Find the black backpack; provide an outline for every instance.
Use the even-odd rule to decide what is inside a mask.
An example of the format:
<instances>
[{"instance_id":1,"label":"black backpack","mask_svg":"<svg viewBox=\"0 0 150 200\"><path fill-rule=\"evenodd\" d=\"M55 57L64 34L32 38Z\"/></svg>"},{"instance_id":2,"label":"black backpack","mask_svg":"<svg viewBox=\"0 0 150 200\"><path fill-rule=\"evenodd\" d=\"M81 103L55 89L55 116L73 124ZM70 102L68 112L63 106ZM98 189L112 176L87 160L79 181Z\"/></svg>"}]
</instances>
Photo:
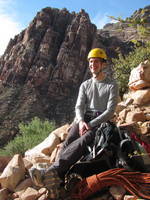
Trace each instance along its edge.
<instances>
[{"instance_id":1,"label":"black backpack","mask_svg":"<svg viewBox=\"0 0 150 200\"><path fill-rule=\"evenodd\" d=\"M89 146L87 146L87 151L86 155L84 155L82 159L73 165L67 173L66 176L66 180L72 179L74 176L79 178L80 179L105 171L109 169L116 168L124 168L133 171L150 172L150 158L149 156L142 146L138 142L131 138L130 133L127 129L118 127L113 123L111 122L105 122L107 123L102 123L100 127L98 127L95 131L96 136L94 141L92 142L94 143Z\"/></svg>"}]
</instances>

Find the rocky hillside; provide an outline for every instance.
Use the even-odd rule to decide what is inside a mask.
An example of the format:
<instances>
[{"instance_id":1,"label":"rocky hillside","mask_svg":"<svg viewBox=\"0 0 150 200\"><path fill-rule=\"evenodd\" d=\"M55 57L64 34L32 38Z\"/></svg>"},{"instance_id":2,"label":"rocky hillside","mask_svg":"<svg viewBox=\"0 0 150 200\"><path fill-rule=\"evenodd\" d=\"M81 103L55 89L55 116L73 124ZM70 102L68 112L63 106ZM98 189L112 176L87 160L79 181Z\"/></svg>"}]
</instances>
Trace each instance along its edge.
<instances>
[{"instance_id":1,"label":"rocky hillside","mask_svg":"<svg viewBox=\"0 0 150 200\"><path fill-rule=\"evenodd\" d=\"M74 116L74 107L80 83L89 77L88 64L86 58L87 54L92 47L100 47L105 48L110 58L117 57L117 53L118 48L124 54L129 53L133 48L133 43L129 41L134 38L139 38L135 27L131 29L127 28L122 31L117 31L117 27L121 26L120 22L116 24L108 24L101 30L97 30L96 26L92 24L87 13L83 9L78 13L74 12L70 13L65 9L60 10L51 8L45 8L38 13L30 24L30 25L13 39L11 39L6 49L4 54L0 59L0 142L0 146L13 137L18 131L18 123L21 121L28 121L35 116L42 118L54 119L58 124L62 124L66 122L71 122ZM150 7L146 7L150 11Z\"/></svg>"},{"instance_id":2,"label":"rocky hillside","mask_svg":"<svg viewBox=\"0 0 150 200\"><path fill-rule=\"evenodd\" d=\"M125 19L127 20L119 19L118 17L118 21L121 21L117 23L110 23L105 25L103 29L96 31L100 34L106 38L106 37L109 38L118 37L116 38L121 40L121 41L126 43L127 41L129 42L133 40L137 40L140 41L141 39L141 38L148 41L149 39L150 41L150 33L149 35L147 34L145 38L142 38L142 34L140 28L141 25L146 28L146 27L149 28L150 26L150 6L148 6L143 9L136 10L131 17L127 18ZM126 44L125 45L126 47Z\"/></svg>"}]
</instances>

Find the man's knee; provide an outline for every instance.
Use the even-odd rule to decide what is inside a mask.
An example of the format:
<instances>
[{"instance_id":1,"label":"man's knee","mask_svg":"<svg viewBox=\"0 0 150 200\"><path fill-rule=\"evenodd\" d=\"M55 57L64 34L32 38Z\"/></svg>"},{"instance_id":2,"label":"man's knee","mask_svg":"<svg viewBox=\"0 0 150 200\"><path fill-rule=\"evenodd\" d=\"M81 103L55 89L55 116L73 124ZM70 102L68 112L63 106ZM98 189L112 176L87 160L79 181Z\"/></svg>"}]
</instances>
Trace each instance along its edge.
<instances>
[{"instance_id":1,"label":"man's knee","mask_svg":"<svg viewBox=\"0 0 150 200\"><path fill-rule=\"evenodd\" d=\"M81 135L81 140L85 142L87 144L88 144L92 142L95 136L94 135L93 131L91 130L87 131L82 137Z\"/></svg>"},{"instance_id":2,"label":"man's knee","mask_svg":"<svg viewBox=\"0 0 150 200\"><path fill-rule=\"evenodd\" d=\"M71 143L77 139L79 138L79 128L78 124L74 124L69 131L68 135L63 144L63 148L65 148Z\"/></svg>"}]
</instances>

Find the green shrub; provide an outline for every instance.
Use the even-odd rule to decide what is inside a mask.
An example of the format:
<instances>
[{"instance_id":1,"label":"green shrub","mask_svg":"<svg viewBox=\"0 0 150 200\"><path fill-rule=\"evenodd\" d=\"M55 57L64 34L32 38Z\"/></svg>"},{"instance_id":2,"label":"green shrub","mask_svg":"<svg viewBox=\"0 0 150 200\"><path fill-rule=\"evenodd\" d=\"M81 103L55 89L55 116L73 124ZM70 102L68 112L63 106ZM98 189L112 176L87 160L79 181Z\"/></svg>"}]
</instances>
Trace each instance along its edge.
<instances>
[{"instance_id":1,"label":"green shrub","mask_svg":"<svg viewBox=\"0 0 150 200\"><path fill-rule=\"evenodd\" d=\"M122 96L128 89L128 83L131 70L136 67L142 62L148 59L150 60L150 44L148 43L143 47L144 46L138 47L136 47L134 51L129 53L128 55L124 57L120 54L118 59L113 59L113 61L116 77L119 85L120 95Z\"/></svg>"},{"instance_id":2,"label":"green shrub","mask_svg":"<svg viewBox=\"0 0 150 200\"><path fill-rule=\"evenodd\" d=\"M54 122L49 122L48 120L44 121L42 121L38 118L36 117L32 119L30 123L26 124L24 123L20 123L19 125L19 129L20 135L17 136L4 147L4 149L0 150L0 155L13 155L18 153L20 154L24 154L25 151L32 148L43 141L55 128L55 126Z\"/></svg>"}]
</instances>

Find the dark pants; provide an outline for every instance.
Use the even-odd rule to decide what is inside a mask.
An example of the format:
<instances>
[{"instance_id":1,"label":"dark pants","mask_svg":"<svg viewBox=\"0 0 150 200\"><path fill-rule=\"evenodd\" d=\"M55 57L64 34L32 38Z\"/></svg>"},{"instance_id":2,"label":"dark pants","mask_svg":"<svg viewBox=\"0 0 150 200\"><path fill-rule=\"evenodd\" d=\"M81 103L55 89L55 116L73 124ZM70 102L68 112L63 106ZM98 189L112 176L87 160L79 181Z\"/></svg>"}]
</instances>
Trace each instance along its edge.
<instances>
[{"instance_id":1,"label":"dark pants","mask_svg":"<svg viewBox=\"0 0 150 200\"><path fill-rule=\"evenodd\" d=\"M70 130L61 150L57 160L54 163L49 169L51 169L53 168L57 170L59 175L62 177L64 176L70 167L74 164L86 153L87 149L87 145L91 145L90 144L94 139L95 135L94 131L88 131L82 136L79 135L79 126L78 124L74 124Z\"/></svg>"}]
</instances>

